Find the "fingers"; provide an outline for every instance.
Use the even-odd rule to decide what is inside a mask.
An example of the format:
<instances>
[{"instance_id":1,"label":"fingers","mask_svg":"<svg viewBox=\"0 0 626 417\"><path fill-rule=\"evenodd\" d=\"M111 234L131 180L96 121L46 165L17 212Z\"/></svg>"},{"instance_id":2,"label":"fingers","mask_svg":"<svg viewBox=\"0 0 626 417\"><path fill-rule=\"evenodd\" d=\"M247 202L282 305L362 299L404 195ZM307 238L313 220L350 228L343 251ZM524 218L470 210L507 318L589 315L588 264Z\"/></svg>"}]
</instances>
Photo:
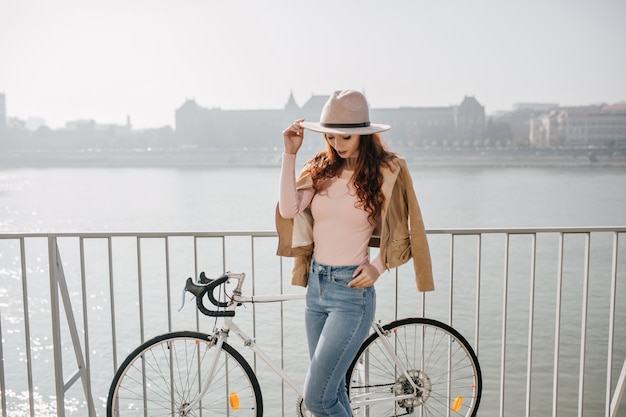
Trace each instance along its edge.
<instances>
[{"instance_id":1,"label":"fingers","mask_svg":"<svg viewBox=\"0 0 626 417\"><path fill-rule=\"evenodd\" d=\"M293 123L286 128L283 132L283 135L292 136L298 136L302 137L304 132L304 128L300 125L300 122L304 121L304 119L298 119Z\"/></svg>"},{"instance_id":2,"label":"fingers","mask_svg":"<svg viewBox=\"0 0 626 417\"><path fill-rule=\"evenodd\" d=\"M374 266L370 264L365 264L357 267L353 275L354 279L348 283L348 286L358 288L366 288L372 286L377 280L379 276L378 270Z\"/></svg>"},{"instance_id":3,"label":"fingers","mask_svg":"<svg viewBox=\"0 0 626 417\"><path fill-rule=\"evenodd\" d=\"M285 153L296 154L300 147L303 141L304 129L300 124L305 119L298 119L293 123L286 128L283 132L283 138L285 150Z\"/></svg>"}]
</instances>

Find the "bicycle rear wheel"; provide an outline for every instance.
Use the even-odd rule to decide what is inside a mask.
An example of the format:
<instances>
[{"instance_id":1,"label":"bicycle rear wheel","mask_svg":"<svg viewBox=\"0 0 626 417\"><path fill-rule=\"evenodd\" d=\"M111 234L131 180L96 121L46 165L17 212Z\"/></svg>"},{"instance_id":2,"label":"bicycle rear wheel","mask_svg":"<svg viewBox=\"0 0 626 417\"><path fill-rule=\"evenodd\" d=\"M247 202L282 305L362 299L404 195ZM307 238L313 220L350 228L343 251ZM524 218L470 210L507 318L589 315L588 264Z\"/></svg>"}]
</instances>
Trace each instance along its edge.
<instances>
[{"instance_id":1,"label":"bicycle rear wheel","mask_svg":"<svg viewBox=\"0 0 626 417\"><path fill-rule=\"evenodd\" d=\"M222 349L218 352L208 335L195 332L177 332L158 336L143 344L130 354L120 367L112 381L107 402L107 416L112 417L201 415L226 416L236 415L250 417L259 417L263 414L261 393L257 378L248 363L236 350L226 343L222 344ZM180 411L199 395L205 380L208 376L208 369L215 355L219 355L214 375L208 391L197 405L186 415Z\"/></svg>"},{"instance_id":2,"label":"bicycle rear wheel","mask_svg":"<svg viewBox=\"0 0 626 417\"><path fill-rule=\"evenodd\" d=\"M375 417L407 415L412 416L458 416L475 417L480 402L482 386L481 372L477 358L472 348L463 336L450 326L432 319L420 318L407 318L384 325L386 339L416 385L420 388L419 392L404 399L392 399L398 395L411 394L413 390L407 376L400 372L392 357L387 353L380 338L377 333L370 335L362 345L346 376L349 395L354 409L354 415ZM359 401L380 399L380 402L358 405Z\"/></svg>"}]
</instances>

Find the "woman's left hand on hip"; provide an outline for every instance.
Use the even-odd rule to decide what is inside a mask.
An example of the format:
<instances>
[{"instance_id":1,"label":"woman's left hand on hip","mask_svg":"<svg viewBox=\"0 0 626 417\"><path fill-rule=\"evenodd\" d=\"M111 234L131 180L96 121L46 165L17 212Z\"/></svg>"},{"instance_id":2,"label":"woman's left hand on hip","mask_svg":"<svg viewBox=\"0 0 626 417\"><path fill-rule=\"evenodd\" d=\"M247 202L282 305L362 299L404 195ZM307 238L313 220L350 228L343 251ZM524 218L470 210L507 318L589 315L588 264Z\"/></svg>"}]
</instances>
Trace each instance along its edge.
<instances>
[{"instance_id":1,"label":"woman's left hand on hip","mask_svg":"<svg viewBox=\"0 0 626 417\"><path fill-rule=\"evenodd\" d=\"M348 286L358 288L366 288L372 286L377 280L380 275L376 267L369 263L365 264L357 267L353 275L354 279L348 283Z\"/></svg>"}]
</instances>

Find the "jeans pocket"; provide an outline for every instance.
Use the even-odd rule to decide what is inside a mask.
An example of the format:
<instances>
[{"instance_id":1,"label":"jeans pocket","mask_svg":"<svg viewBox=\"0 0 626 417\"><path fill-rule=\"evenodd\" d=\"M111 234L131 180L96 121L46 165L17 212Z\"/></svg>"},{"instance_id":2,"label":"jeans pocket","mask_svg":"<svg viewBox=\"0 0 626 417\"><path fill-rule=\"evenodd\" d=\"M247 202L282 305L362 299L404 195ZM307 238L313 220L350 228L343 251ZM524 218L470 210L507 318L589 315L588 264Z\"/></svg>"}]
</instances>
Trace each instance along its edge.
<instances>
[{"instance_id":1,"label":"jeans pocket","mask_svg":"<svg viewBox=\"0 0 626 417\"><path fill-rule=\"evenodd\" d=\"M351 274L332 274L330 278L330 281L334 284L338 286L350 289L354 287L349 287L348 284L354 279Z\"/></svg>"}]
</instances>

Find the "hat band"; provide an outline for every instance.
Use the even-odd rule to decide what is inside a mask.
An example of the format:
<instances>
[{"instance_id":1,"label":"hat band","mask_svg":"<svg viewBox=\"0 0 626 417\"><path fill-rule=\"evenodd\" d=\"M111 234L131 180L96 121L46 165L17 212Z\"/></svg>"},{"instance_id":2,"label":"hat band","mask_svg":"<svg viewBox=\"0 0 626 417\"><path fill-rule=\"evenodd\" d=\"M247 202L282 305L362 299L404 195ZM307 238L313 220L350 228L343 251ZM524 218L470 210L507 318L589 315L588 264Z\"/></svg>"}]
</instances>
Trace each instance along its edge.
<instances>
[{"instance_id":1,"label":"hat band","mask_svg":"<svg viewBox=\"0 0 626 417\"><path fill-rule=\"evenodd\" d=\"M350 128L369 127L371 122L367 121L369 122L358 123L348 124L328 123L320 123L321 126L329 128Z\"/></svg>"}]
</instances>

